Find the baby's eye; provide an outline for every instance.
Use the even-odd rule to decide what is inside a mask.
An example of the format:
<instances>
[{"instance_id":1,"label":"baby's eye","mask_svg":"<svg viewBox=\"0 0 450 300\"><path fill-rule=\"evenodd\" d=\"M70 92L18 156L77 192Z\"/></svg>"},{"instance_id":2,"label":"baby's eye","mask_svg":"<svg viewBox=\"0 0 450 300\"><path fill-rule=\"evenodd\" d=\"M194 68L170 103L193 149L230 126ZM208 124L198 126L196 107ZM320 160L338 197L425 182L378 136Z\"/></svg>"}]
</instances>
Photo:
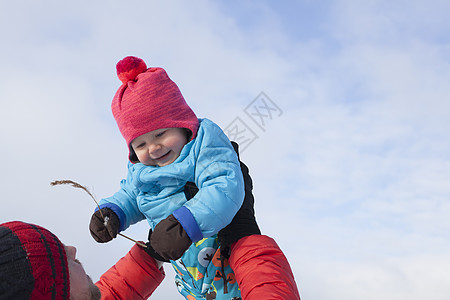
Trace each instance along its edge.
<instances>
[{"instance_id":1,"label":"baby's eye","mask_svg":"<svg viewBox=\"0 0 450 300\"><path fill-rule=\"evenodd\" d=\"M134 148L138 149L143 148L145 145L145 143L141 143L139 144Z\"/></svg>"},{"instance_id":2,"label":"baby's eye","mask_svg":"<svg viewBox=\"0 0 450 300\"><path fill-rule=\"evenodd\" d=\"M156 133L156 137L160 137L167 131L163 131L157 134Z\"/></svg>"}]
</instances>

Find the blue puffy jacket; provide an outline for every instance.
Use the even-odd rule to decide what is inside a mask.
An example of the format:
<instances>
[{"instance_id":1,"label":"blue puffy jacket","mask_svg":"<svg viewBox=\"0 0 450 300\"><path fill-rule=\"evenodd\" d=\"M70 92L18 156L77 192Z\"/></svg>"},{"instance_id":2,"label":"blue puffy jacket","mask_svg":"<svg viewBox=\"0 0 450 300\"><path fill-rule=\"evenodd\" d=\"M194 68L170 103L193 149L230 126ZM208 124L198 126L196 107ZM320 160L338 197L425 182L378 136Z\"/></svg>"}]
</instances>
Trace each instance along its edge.
<instances>
[{"instance_id":1,"label":"blue puffy jacket","mask_svg":"<svg viewBox=\"0 0 450 300\"><path fill-rule=\"evenodd\" d=\"M106 207L110 208L118 215L121 225L119 231L123 231L131 225L145 218L153 229L160 221L173 214L183 227L193 242L197 242L203 238L212 236L231 222L234 216L241 206L244 198L244 183L239 161L235 152L230 142L219 126L207 119L199 119L200 124L196 138L184 146L178 158L169 165L161 167L146 166L140 163L128 163L128 172L127 179L120 182L121 189L111 197L100 200L100 208ZM184 185L189 181L195 183L199 189L198 193L187 202L184 192Z\"/></svg>"}]
</instances>

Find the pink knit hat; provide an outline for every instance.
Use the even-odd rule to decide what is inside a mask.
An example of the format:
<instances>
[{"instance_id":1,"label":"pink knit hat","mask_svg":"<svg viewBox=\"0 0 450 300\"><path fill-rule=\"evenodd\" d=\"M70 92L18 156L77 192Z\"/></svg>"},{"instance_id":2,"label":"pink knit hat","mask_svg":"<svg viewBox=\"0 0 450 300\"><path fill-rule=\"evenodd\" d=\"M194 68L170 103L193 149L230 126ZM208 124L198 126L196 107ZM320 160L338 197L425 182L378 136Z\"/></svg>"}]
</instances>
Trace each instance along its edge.
<instances>
[{"instance_id":1,"label":"pink knit hat","mask_svg":"<svg viewBox=\"0 0 450 300\"><path fill-rule=\"evenodd\" d=\"M188 128L192 133L191 139L195 138L199 124L198 118L192 110L187 104L176 84L170 79L164 69L155 67L147 69L145 62L141 59L133 56L127 56L116 64L117 74L123 84L118 90L115 95L111 106L114 117L121 133L125 139L130 151L129 158L131 162L136 163L137 159L130 145L133 140L139 136L154 130L165 128Z\"/></svg>"}]
</instances>

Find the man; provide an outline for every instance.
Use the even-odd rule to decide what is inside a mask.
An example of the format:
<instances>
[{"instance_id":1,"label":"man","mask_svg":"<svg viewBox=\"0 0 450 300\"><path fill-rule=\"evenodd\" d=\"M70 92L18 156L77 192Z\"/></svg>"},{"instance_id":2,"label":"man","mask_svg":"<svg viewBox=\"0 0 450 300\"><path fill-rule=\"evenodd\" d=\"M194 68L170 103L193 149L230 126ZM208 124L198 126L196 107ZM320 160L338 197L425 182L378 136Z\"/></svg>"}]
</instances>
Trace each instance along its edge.
<instances>
[{"instance_id":1,"label":"man","mask_svg":"<svg viewBox=\"0 0 450 300\"><path fill-rule=\"evenodd\" d=\"M160 255L147 243L147 250L135 244L131 250L103 275L95 285L76 258L76 247L64 246L54 234L39 226L16 221L0 224L0 299L35 299L76 300L119 299L134 300L147 299L161 282L165 276ZM282 251L273 239L267 236L261 235L254 216L254 201L252 193L252 181L247 167L241 163L245 186L245 196L244 203L229 225L219 232L219 240L225 257L229 257L229 263L235 274L243 299L247 300L268 299L299 300L300 296L289 264ZM186 185L186 195L196 193L198 187Z\"/></svg>"},{"instance_id":2,"label":"man","mask_svg":"<svg viewBox=\"0 0 450 300\"><path fill-rule=\"evenodd\" d=\"M0 224L0 299L12 299L16 300L28 299L44 300L48 299L67 300L130 299L147 299L161 282L165 275L163 269L159 267L156 261L139 246L135 245L130 251L102 276L98 282L94 285L91 279L86 273L80 262L76 258L76 247L66 246L51 232L39 226L18 221Z\"/></svg>"}]
</instances>

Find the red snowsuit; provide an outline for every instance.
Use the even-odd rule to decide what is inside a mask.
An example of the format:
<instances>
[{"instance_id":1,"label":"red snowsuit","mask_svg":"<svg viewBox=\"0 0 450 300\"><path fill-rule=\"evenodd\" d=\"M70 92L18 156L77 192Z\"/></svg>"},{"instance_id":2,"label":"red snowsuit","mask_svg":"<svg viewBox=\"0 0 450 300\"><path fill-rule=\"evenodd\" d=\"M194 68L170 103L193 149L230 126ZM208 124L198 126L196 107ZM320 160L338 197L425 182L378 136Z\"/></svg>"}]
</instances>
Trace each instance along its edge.
<instances>
[{"instance_id":1,"label":"red snowsuit","mask_svg":"<svg viewBox=\"0 0 450 300\"><path fill-rule=\"evenodd\" d=\"M278 299L283 300L299 300L300 296L288 261L279 247L272 238L262 235L253 235L242 238L231 246L231 255L228 261L234 272L241 291L242 300ZM135 300L147 299L164 279L165 274L162 268L158 269L156 261L139 246L134 245L131 250L112 267L104 273L96 284L100 289L102 296L101 300Z\"/></svg>"},{"instance_id":2,"label":"red snowsuit","mask_svg":"<svg viewBox=\"0 0 450 300\"><path fill-rule=\"evenodd\" d=\"M301 300L294 277L289 264L283 253L275 241L270 237L263 235L250 235L252 236L243 237L231 246L231 254L229 260L230 265L234 272L237 281L241 291L241 296L243 300L276 299L283 300Z\"/></svg>"},{"instance_id":3,"label":"red snowsuit","mask_svg":"<svg viewBox=\"0 0 450 300\"><path fill-rule=\"evenodd\" d=\"M102 300L136 300L147 299L160 284L165 276L163 268L159 269L155 260L149 255L145 251L141 246L134 245L129 252L107 271L102 275L96 285L101 290Z\"/></svg>"}]
</instances>

